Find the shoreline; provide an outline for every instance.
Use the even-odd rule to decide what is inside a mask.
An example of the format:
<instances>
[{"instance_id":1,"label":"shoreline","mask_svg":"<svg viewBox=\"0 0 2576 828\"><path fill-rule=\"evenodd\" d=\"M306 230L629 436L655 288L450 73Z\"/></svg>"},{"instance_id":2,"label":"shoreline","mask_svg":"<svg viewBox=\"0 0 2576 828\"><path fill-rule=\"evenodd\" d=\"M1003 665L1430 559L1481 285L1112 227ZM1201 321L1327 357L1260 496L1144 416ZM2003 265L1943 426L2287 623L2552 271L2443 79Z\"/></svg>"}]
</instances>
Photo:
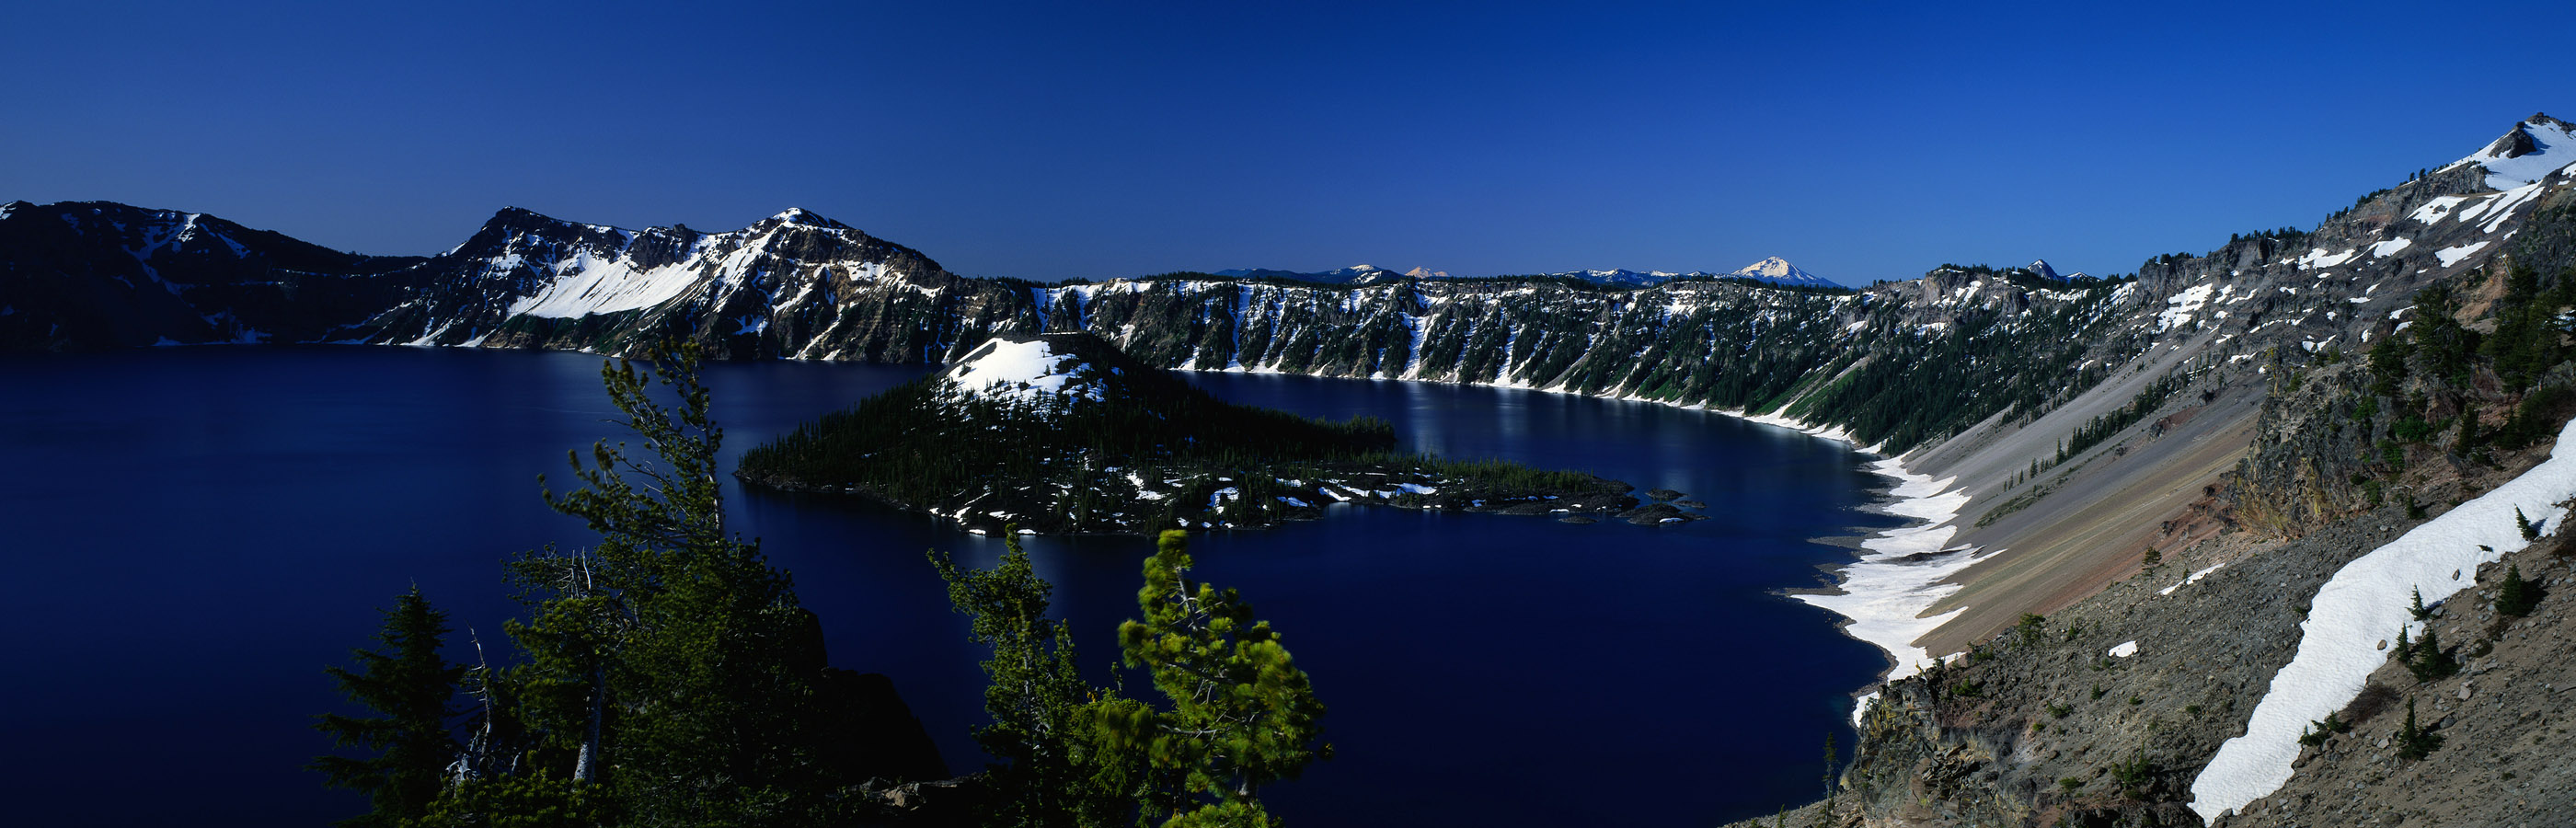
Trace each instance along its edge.
<instances>
[{"instance_id":1,"label":"shoreline","mask_svg":"<svg viewBox=\"0 0 2576 828\"><path fill-rule=\"evenodd\" d=\"M1971 498L1953 490L1957 476L1937 479L1911 472L1899 458L1881 454L1884 444L1862 447L1845 428L1814 426L1774 414L1756 414L1699 403L1685 404L1633 395L1585 394L1560 386L1540 387L1525 383L1434 380L1380 375L1356 379L1481 386L1651 404L1710 413L1843 443L1855 452L1880 458L1869 463L1869 470L1895 483L1873 507L1912 522L1869 535L1838 536L1828 545L1851 549L1857 558L1830 568L1839 580L1829 587L1800 587L1783 590L1789 597L1842 617L1837 627L1844 635L1878 648L1889 663L1875 682L1853 691L1855 727L1878 694L1876 687L1919 673L1934 656L1914 642L1967 611L1965 606L1927 618L1920 615L1965 586L1941 582L2005 550L1951 549L1946 544L1960 529L1953 524ZM1265 368L1230 366L1178 370L1320 376Z\"/></svg>"},{"instance_id":2,"label":"shoreline","mask_svg":"<svg viewBox=\"0 0 2576 828\"><path fill-rule=\"evenodd\" d=\"M1880 456L1868 465L1871 472L1894 481L1877 508L1913 522L1854 539L1856 559L1833 569L1840 578L1833 588L1790 592L1792 598L1843 617L1842 633L1878 648L1891 664L1875 682L1855 692L1852 720L1856 728L1879 693L1875 688L1919 673L1935 656L1914 642L1965 612L1965 607L1926 617L1924 612L1965 587L1942 581L2003 551L1947 547L1960 528L1952 524L1971 498L1954 490L1957 476L1937 479L1910 471L1899 457L1880 455L1879 446L1860 447L1844 429L1816 427L1775 415L1750 415L1740 411L1710 409L1748 422L1779 427L1852 445L1855 452Z\"/></svg>"}]
</instances>

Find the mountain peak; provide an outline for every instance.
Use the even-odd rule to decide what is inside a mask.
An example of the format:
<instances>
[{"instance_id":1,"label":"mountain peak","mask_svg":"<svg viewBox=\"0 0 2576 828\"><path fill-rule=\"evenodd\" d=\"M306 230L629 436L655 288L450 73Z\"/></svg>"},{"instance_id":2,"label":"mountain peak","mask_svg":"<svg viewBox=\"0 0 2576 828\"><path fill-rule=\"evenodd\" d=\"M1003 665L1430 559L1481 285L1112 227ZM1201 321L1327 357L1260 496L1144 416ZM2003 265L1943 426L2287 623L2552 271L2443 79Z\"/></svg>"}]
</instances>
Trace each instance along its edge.
<instances>
[{"instance_id":1,"label":"mountain peak","mask_svg":"<svg viewBox=\"0 0 2576 828\"><path fill-rule=\"evenodd\" d=\"M1803 270L1779 256L1772 256L1725 274L1729 277L1765 281L1786 285L1825 287L1838 286L1834 283Z\"/></svg>"},{"instance_id":2,"label":"mountain peak","mask_svg":"<svg viewBox=\"0 0 2576 828\"><path fill-rule=\"evenodd\" d=\"M2477 153L2445 166L2444 171L2473 163L2489 172L2484 182L2492 189L2505 190L2533 184L2576 163L2576 125L2539 113L2534 113Z\"/></svg>"},{"instance_id":3,"label":"mountain peak","mask_svg":"<svg viewBox=\"0 0 2576 828\"><path fill-rule=\"evenodd\" d=\"M790 207L761 222L834 229L847 229L847 225L800 207Z\"/></svg>"}]
</instances>

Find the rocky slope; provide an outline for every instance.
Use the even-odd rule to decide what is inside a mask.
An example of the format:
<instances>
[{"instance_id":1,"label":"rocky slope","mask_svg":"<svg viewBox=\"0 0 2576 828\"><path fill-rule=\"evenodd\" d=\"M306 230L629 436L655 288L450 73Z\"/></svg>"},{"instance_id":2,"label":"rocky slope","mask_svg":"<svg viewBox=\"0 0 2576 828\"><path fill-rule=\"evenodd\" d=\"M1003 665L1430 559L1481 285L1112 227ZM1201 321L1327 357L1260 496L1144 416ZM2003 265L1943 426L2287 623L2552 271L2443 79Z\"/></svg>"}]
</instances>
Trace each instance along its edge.
<instances>
[{"instance_id":1,"label":"rocky slope","mask_svg":"<svg viewBox=\"0 0 2576 828\"><path fill-rule=\"evenodd\" d=\"M2477 520L2486 537L2445 540L2444 517L2489 494L2528 485L2576 408L2567 332L2576 292L2567 155L2542 166L2526 160L2566 141L2567 125L2536 116L2481 153L2360 201L2293 246L2242 237L2215 255L2149 264L2147 284L2165 283L2172 312L2222 320L2210 330L2154 349L2185 361L2192 381L2120 432L2018 484L2006 484L1965 539L1993 536L2017 521L2015 487L2052 492L2029 508L2057 527L2086 527L2089 502L2116 505L2158 495L2129 481L2183 468L2194 451L2164 449L2212 417L2241 422L2228 432L2199 431L2201 442L2241 431L2231 458L2144 512L2168 517L2122 533L2028 530L2016 544L2066 537L2064 560L2105 559L2109 588L2025 606L2037 616L1974 625L1972 611L1938 635L1966 646L1967 656L1893 683L1859 721L1865 740L1834 801L1801 809L1791 825L2171 825L2552 824L2576 802L2576 772L2557 760L2565 653L2570 547L2558 532L2570 490L2527 505L2543 536L2526 549L2492 507ZM2415 580L2433 610L2423 622L2465 666L2459 675L2421 679L2396 656L2395 631L2352 630L2342 616L2310 616L2331 601L2321 588L2422 531L2434 548L2484 561ZM2273 783L2260 778L2262 762L2212 765L2224 745L2289 737L2248 728L2262 706L2312 696L2350 730L2315 736ZM2322 683L2284 670L2311 650L2329 654L2338 636L2362 638L2352 684ZM2508 567L2552 590L2526 618L2501 616L2496 591ZM2297 348L2228 353L2217 342L2281 328L2298 331ZM2442 745L2419 759L2400 753L2407 702ZM1996 566L1951 598L1953 605L2008 595L1996 585L2026 573ZM2404 595L2386 587L2364 602L2402 618ZM2405 258L2417 244L2431 248L2430 262ZM1955 445L1909 457L1924 466ZM2338 614L2355 599L2335 592Z\"/></svg>"}]
</instances>

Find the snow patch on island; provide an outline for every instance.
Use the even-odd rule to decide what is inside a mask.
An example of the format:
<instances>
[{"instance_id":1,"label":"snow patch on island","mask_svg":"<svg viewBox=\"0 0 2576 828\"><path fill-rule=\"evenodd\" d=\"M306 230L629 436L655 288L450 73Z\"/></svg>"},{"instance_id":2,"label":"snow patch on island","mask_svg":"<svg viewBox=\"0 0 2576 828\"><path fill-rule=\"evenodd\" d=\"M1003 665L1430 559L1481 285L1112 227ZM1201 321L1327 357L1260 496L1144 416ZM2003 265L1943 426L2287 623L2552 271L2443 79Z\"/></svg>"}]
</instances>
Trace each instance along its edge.
<instances>
[{"instance_id":1,"label":"snow patch on island","mask_svg":"<svg viewBox=\"0 0 2576 828\"><path fill-rule=\"evenodd\" d=\"M944 373L962 395L1036 404L1046 397L1099 400L1106 398L1102 382L1080 375L1087 365L1072 354L1058 354L1042 339L1018 342L995 338L979 348Z\"/></svg>"},{"instance_id":2,"label":"snow patch on island","mask_svg":"<svg viewBox=\"0 0 2576 828\"><path fill-rule=\"evenodd\" d=\"M2389 658L2377 645L2399 628L2420 629L2409 611L2415 590L2446 596L2475 585L2462 576L2527 545L2514 518L2517 510L2554 530L2567 514L2558 504L2576 495L2576 450L2576 420L2563 427L2550 459L2488 493L2452 509L2342 567L2316 593L2295 655L2270 681L2270 690L2255 708L2245 734L2225 741L2192 785L2192 808L2207 821L2276 791L2291 777L2303 729L2349 703L2363 688L2369 674Z\"/></svg>"}]
</instances>

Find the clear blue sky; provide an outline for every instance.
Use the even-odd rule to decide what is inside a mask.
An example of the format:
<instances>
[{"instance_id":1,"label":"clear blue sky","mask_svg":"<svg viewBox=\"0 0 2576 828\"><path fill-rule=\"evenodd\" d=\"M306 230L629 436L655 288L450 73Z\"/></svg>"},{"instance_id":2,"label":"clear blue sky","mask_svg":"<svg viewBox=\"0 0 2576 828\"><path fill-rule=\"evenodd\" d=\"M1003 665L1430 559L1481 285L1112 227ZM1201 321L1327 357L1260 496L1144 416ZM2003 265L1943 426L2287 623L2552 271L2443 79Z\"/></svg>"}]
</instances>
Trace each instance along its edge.
<instances>
[{"instance_id":1,"label":"clear blue sky","mask_svg":"<svg viewBox=\"0 0 2576 828\"><path fill-rule=\"evenodd\" d=\"M2471 152L2535 109L2576 117L2576 65L2562 59L2576 7L2557 3L2399 4L1720 4L1629 5L1126 3L377 4L245 4L16 3L0 17L0 200L108 200L213 213L342 249L415 254L444 250L505 204L586 222L730 229L799 205L923 251L961 274L1051 279L1242 267L1320 270L1359 262L1476 275L1593 268L1728 269L1774 254L1846 284L1915 276L1943 261L2009 264L2044 256L2064 270L2125 273L2154 253L2214 248L2232 231L2312 223L2360 194Z\"/></svg>"}]
</instances>

